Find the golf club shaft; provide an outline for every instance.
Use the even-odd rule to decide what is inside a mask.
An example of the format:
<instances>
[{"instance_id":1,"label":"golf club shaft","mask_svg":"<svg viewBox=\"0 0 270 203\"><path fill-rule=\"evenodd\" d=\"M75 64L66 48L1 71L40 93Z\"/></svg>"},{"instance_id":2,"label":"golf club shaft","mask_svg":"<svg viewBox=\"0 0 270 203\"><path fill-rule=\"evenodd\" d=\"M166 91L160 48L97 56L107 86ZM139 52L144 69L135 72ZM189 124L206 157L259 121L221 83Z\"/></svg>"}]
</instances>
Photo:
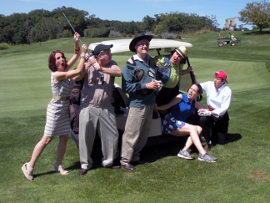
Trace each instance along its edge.
<instances>
[{"instance_id":1,"label":"golf club shaft","mask_svg":"<svg viewBox=\"0 0 270 203\"><path fill-rule=\"evenodd\" d=\"M190 71L191 81L192 79L192 84L195 84L196 83L196 79L195 75L193 71ZM190 64L188 57L186 57L187 63L189 68Z\"/></svg>"},{"instance_id":2,"label":"golf club shaft","mask_svg":"<svg viewBox=\"0 0 270 203\"><path fill-rule=\"evenodd\" d=\"M64 13L62 9L62 8L66 8L64 7L63 6L60 10L62 11L62 13L71 27L74 32L75 34L76 32L72 25ZM87 61L93 54L90 54L88 51L85 56L85 60ZM79 37L79 40L83 46L83 43L81 39Z\"/></svg>"},{"instance_id":3,"label":"golf club shaft","mask_svg":"<svg viewBox=\"0 0 270 203\"><path fill-rule=\"evenodd\" d=\"M64 16L71 27L74 32L75 34L76 32L72 25L62 10L61 10ZM83 46L83 43L79 37L79 39L80 41Z\"/></svg>"}]
</instances>

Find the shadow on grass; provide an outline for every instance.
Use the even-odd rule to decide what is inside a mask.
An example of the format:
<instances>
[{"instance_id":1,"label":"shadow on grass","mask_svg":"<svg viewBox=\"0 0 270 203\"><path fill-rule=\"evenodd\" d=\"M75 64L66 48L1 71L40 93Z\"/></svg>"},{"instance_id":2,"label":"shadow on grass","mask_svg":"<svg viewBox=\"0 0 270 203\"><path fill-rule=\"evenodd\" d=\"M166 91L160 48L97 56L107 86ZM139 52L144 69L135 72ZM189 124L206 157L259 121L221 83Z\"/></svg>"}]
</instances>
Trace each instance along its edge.
<instances>
[{"instance_id":1,"label":"shadow on grass","mask_svg":"<svg viewBox=\"0 0 270 203\"><path fill-rule=\"evenodd\" d=\"M171 156L177 156L179 150L183 148L185 144L187 137L178 137L170 136L172 137L167 137L157 136L159 137L155 137L149 138L147 145L143 149L140 154L141 154L141 159L151 163L163 158ZM102 161L101 142L99 136L97 136L94 145L91 157L92 157L93 161L93 165L90 170L94 170L102 167ZM243 137L239 134L227 134L227 137L228 143L237 141L241 139ZM81 168L80 162L78 161L72 165L65 169L69 171L75 170L79 171ZM49 172L37 174L34 175L35 178L39 176L47 175L57 173L54 171L49 171ZM116 165L120 165L120 153L119 150L117 153L117 157L114 164ZM199 153L194 145L191 148L191 152L194 153ZM165 142L164 139L168 143L163 143Z\"/></svg>"},{"instance_id":2,"label":"shadow on grass","mask_svg":"<svg viewBox=\"0 0 270 203\"><path fill-rule=\"evenodd\" d=\"M227 137L228 143L237 141L243 138L242 137L240 134L229 134L228 132Z\"/></svg>"}]
</instances>

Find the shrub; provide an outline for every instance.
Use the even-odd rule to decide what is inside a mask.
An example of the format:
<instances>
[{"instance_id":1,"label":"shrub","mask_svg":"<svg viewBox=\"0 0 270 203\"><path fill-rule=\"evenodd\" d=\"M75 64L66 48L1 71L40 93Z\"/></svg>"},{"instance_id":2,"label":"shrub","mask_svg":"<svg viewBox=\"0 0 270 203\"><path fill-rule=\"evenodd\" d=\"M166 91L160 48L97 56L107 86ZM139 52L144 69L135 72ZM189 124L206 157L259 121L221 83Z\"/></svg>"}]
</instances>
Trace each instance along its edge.
<instances>
[{"instance_id":1,"label":"shrub","mask_svg":"<svg viewBox=\"0 0 270 203\"><path fill-rule=\"evenodd\" d=\"M177 34L176 37L176 39L182 39L181 35L179 34Z\"/></svg>"},{"instance_id":2,"label":"shrub","mask_svg":"<svg viewBox=\"0 0 270 203\"><path fill-rule=\"evenodd\" d=\"M122 33L121 35L122 37L126 37L128 35L126 33Z\"/></svg>"},{"instance_id":3,"label":"shrub","mask_svg":"<svg viewBox=\"0 0 270 203\"><path fill-rule=\"evenodd\" d=\"M157 38L162 38L162 36L163 35L159 34L158 33Z\"/></svg>"},{"instance_id":4,"label":"shrub","mask_svg":"<svg viewBox=\"0 0 270 203\"><path fill-rule=\"evenodd\" d=\"M6 43L0 43L0 50L9 49L11 47Z\"/></svg>"},{"instance_id":5,"label":"shrub","mask_svg":"<svg viewBox=\"0 0 270 203\"><path fill-rule=\"evenodd\" d=\"M108 37L110 33L110 28L92 28L90 29L85 29L84 32L84 37L88 38L103 37Z\"/></svg>"},{"instance_id":6,"label":"shrub","mask_svg":"<svg viewBox=\"0 0 270 203\"><path fill-rule=\"evenodd\" d=\"M71 31L69 30L64 30L62 36L62 37L67 38L73 37L73 35Z\"/></svg>"}]
</instances>

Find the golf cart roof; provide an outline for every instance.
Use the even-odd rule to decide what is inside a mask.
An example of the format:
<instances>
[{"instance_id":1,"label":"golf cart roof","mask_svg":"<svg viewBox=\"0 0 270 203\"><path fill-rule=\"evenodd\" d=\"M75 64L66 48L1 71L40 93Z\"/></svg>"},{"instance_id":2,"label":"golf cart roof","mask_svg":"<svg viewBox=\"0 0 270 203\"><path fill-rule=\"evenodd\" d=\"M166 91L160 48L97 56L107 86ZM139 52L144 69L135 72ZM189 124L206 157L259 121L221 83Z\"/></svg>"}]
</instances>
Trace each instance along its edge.
<instances>
[{"instance_id":1,"label":"golf cart roof","mask_svg":"<svg viewBox=\"0 0 270 203\"><path fill-rule=\"evenodd\" d=\"M126 52L130 51L129 49L129 45L132 39L131 38L129 39L125 39L109 40L95 43L91 43L88 48L92 50L99 44L104 44L108 45L109 44L113 44L113 46L111 49L111 53L115 53ZM190 47L194 46L193 45L189 43L175 40L165 39L155 39L155 38L151 40L149 49L152 50L152 49L169 48L167 49L173 48L177 48L181 46Z\"/></svg>"}]
</instances>

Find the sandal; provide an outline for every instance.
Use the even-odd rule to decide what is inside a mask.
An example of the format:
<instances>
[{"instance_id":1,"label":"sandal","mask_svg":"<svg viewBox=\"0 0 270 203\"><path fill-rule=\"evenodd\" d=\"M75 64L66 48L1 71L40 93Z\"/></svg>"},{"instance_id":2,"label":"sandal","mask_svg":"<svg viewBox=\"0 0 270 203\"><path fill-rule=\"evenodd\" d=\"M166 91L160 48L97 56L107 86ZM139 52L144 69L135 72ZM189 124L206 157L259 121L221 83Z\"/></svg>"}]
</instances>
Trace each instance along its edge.
<instances>
[{"instance_id":1,"label":"sandal","mask_svg":"<svg viewBox=\"0 0 270 203\"><path fill-rule=\"evenodd\" d=\"M30 175L34 168L30 166L28 162L24 164L21 169L22 169L23 172L25 176L28 180L33 180L34 179L32 175Z\"/></svg>"},{"instance_id":2,"label":"sandal","mask_svg":"<svg viewBox=\"0 0 270 203\"><path fill-rule=\"evenodd\" d=\"M56 172L61 174L62 175L68 175L68 171L63 169L62 165L59 165L55 164L54 167ZM62 169L64 170L61 170Z\"/></svg>"}]
</instances>

